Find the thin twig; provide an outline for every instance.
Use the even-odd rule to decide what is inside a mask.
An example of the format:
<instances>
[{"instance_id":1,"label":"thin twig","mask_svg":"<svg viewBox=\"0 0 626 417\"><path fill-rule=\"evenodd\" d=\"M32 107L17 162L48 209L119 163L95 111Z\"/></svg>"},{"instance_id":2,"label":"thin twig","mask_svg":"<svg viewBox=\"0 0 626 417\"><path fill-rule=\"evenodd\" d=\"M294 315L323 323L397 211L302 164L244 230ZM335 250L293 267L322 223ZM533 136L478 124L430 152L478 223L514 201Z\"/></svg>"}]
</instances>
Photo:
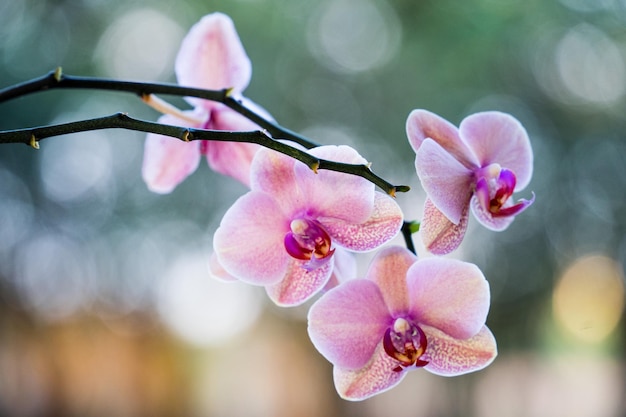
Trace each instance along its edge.
<instances>
[{"instance_id":1,"label":"thin twig","mask_svg":"<svg viewBox=\"0 0 626 417\"><path fill-rule=\"evenodd\" d=\"M382 189L388 194L394 196L396 192L408 192L408 186L394 186L372 172L367 164L347 164L318 158L304 151L280 141L275 140L264 131L237 132L199 129L166 125L133 118L123 113L118 113L110 116L54 125L5 131L0 131L0 144L7 143L22 143L38 149L40 140L50 137L74 133L97 130L117 128L158 134L177 138L183 141L202 140L255 143L268 148L280 152L306 164L310 168L315 171L322 169L356 175L366 179Z\"/></svg>"},{"instance_id":2,"label":"thin twig","mask_svg":"<svg viewBox=\"0 0 626 417\"><path fill-rule=\"evenodd\" d=\"M412 238L412 234L418 232L420 224L416 222L404 221L401 230L402 235L404 239L407 249L411 251L414 254L416 254L416 250Z\"/></svg>"},{"instance_id":3,"label":"thin twig","mask_svg":"<svg viewBox=\"0 0 626 417\"><path fill-rule=\"evenodd\" d=\"M303 136L281 126L272 121L268 120L246 107L231 94L231 89L211 90L179 86L175 84L136 82L75 76L63 74L62 69L58 68L44 76L0 90L0 103L18 97L33 93L54 89L92 89L114 91L129 92L141 97L151 94L194 97L222 103L255 123L265 130L275 139L284 139L298 143L308 149L319 146L320 145Z\"/></svg>"}]
</instances>

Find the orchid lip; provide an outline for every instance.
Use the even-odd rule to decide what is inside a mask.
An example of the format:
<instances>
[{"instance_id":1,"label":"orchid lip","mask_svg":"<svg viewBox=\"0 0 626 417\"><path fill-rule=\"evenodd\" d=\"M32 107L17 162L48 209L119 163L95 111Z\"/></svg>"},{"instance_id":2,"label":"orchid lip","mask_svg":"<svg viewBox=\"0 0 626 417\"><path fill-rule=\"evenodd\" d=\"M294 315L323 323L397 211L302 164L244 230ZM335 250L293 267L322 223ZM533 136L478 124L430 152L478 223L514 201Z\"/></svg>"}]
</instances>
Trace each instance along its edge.
<instances>
[{"instance_id":1,"label":"orchid lip","mask_svg":"<svg viewBox=\"0 0 626 417\"><path fill-rule=\"evenodd\" d=\"M285 248L289 255L299 260L310 261L305 264L305 268L310 269L315 269L327 262L334 252L331 248L331 239L320 223L314 220L306 219L293 219L290 224L290 231L285 234L284 241Z\"/></svg>"},{"instance_id":2,"label":"orchid lip","mask_svg":"<svg viewBox=\"0 0 626 417\"><path fill-rule=\"evenodd\" d=\"M428 361L420 359L425 352L427 347L427 339L425 334L421 328L403 318L397 318L394 322L393 326L388 328L385 333L383 339L383 347L387 355L400 362L393 370L395 372L400 372L410 366L422 367L428 364Z\"/></svg>"},{"instance_id":3,"label":"orchid lip","mask_svg":"<svg viewBox=\"0 0 626 417\"><path fill-rule=\"evenodd\" d=\"M520 199L517 203L513 204L509 202L514 192L516 184L516 178L514 173L506 168L502 168L497 164L492 164L479 171L479 177L476 183L475 190L475 194L481 206L494 217L502 217L513 216L519 214L534 202L534 193L531 200Z\"/></svg>"}]
</instances>

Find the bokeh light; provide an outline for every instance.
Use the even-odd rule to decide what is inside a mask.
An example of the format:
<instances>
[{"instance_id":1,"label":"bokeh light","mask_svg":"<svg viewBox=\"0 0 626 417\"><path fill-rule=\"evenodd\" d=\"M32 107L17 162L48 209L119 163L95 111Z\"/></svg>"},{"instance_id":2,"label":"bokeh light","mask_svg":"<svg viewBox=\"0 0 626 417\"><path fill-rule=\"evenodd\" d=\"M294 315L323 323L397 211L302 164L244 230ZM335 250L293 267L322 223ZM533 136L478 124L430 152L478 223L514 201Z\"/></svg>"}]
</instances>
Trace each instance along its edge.
<instances>
[{"instance_id":1,"label":"bokeh light","mask_svg":"<svg viewBox=\"0 0 626 417\"><path fill-rule=\"evenodd\" d=\"M173 68L173 62L185 31L174 21L168 16L156 10L145 8L125 13L112 23L103 35L93 54L104 70L104 75L124 79L159 80L168 78Z\"/></svg>"},{"instance_id":2,"label":"bokeh light","mask_svg":"<svg viewBox=\"0 0 626 417\"><path fill-rule=\"evenodd\" d=\"M393 10L383 1L359 0L334 0L323 2L318 17L310 21L309 36L309 44L321 63L339 71L354 72L365 71L386 64L397 52L401 35L400 26Z\"/></svg>"},{"instance_id":3,"label":"bokeh light","mask_svg":"<svg viewBox=\"0 0 626 417\"><path fill-rule=\"evenodd\" d=\"M220 345L237 334L245 331L257 320L261 310L261 293L253 288L238 282L220 282L209 275L207 253L200 252L195 254L188 254L173 262L165 276L158 293L158 308L165 323L182 339L196 346Z\"/></svg>"},{"instance_id":4,"label":"bokeh light","mask_svg":"<svg viewBox=\"0 0 626 417\"><path fill-rule=\"evenodd\" d=\"M578 340L589 343L600 343L611 334L621 319L624 307L624 278L621 266L611 259L605 256L596 255L584 257L576 260L564 271L555 288L553 298L553 309L556 320L567 332Z\"/></svg>"}]
</instances>

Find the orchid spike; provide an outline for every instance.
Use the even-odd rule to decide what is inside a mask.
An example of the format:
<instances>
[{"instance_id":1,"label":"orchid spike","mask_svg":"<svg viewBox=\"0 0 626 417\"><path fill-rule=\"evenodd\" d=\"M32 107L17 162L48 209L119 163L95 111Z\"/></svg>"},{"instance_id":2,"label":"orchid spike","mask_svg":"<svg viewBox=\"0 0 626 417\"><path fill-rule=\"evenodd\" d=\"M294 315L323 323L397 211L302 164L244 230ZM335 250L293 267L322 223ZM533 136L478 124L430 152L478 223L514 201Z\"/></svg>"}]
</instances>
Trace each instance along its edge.
<instances>
[{"instance_id":1,"label":"orchid spike","mask_svg":"<svg viewBox=\"0 0 626 417\"><path fill-rule=\"evenodd\" d=\"M361 252L375 249L393 238L402 226L403 216L399 207L392 198L375 190L373 184L361 177L329 171L314 172L303 163L282 154L263 148L257 153L252 161L250 181L251 190L237 200L225 214L214 236L214 250L220 265L232 277L252 284L264 286L271 299L278 305L289 306L301 304L327 285L335 268L337 254L342 250ZM363 164L367 162L353 149L347 146L321 146L308 151L316 157L346 163ZM344 271L347 263L342 262Z\"/></svg>"},{"instance_id":2,"label":"orchid spike","mask_svg":"<svg viewBox=\"0 0 626 417\"><path fill-rule=\"evenodd\" d=\"M405 248L392 246L382 249L372 261L365 278L348 281L330 290L313 304L308 315L308 332L312 342L319 352L334 365L333 373L335 386L340 396L348 400L362 400L391 389L401 381L408 372L422 368L437 375L454 376L479 370L489 365L497 355L496 342L491 332L485 325L490 299L488 284L480 270L473 264L451 259L429 258L419 260Z\"/></svg>"},{"instance_id":3,"label":"orchid spike","mask_svg":"<svg viewBox=\"0 0 626 417\"><path fill-rule=\"evenodd\" d=\"M458 129L443 118L425 110L414 110L408 117L406 128L409 141L416 154L415 163L417 174L427 195L421 227L422 237L428 250L436 254L445 254L457 249L465 234L470 206L477 220L490 230L499 231L506 229L517 215L534 202L534 196L529 200L522 199L514 203L512 196L514 192L523 190L530 181L533 169L533 154L528 136L522 125L511 115L498 112L486 112L473 114L463 120Z\"/></svg>"},{"instance_id":4,"label":"orchid spike","mask_svg":"<svg viewBox=\"0 0 626 417\"><path fill-rule=\"evenodd\" d=\"M176 59L175 68L178 83L185 86L208 89L232 89L231 95L245 102L246 106L270 119L265 111L241 95L251 79L251 64L230 18L222 13L213 13L204 17L193 26L183 41ZM145 144L142 175L150 190L159 193L169 193L198 167L202 155L206 156L209 166L219 173L230 176L247 185L249 184L249 167L253 156L260 146L248 143L196 141L186 142L162 135L148 134ZM260 129L257 125L220 103L194 98L187 98L188 102L193 105L195 109L161 116L158 123L204 129L232 131L247 131Z\"/></svg>"}]
</instances>

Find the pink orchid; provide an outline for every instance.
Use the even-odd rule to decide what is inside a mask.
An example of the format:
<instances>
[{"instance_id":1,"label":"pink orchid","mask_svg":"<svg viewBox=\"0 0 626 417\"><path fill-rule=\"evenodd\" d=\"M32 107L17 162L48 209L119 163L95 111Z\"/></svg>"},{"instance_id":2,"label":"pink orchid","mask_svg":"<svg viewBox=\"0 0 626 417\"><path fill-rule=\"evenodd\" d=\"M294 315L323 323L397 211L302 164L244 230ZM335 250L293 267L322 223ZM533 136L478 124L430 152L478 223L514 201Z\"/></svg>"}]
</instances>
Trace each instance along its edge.
<instances>
[{"instance_id":1,"label":"pink orchid","mask_svg":"<svg viewBox=\"0 0 626 417\"><path fill-rule=\"evenodd\" d=\"M403 219L401 210L392 198L375 190L373 184L358 176L323 170L316 173L304 164L289 157L267 149L261 149L254 157L251 168L251 191L239 198L225 214L214 236L214 250L219 263L227 274L247 283L265 286L268 295L278 305L289 306L303 303L324 287L328 282L334 269L336 248L343 248L352 251L367 251L377 248L394 237L400 230ZM321 146L308 151L318 158L353 164L368 163L355 150L347 146Z\"/></svg>"},{"instance_id":2,"label":"pink orchid","mask_svg":"<svg viewBox=\"0 0 626 417\"><path fill-rule=\"evenodd\" d=\"M517 215L533 203L534 193L531 200L522 199L515 203L512 194L525 188L530 181L533 169L533 154L528 136L522 125L513 116L498 112L486 112L473 114L463 120L458 129L446 120L426 110L414 110L408 117L406 128L409 141L416 153L415 163L417 174L427 195L422 224L420 228L426 247L435 254L447 254L459 246L465 234L470 206L479 223L492 230L499 231L506 229Z\"/></svg>"},{"instance_id":3,"label":"pink orchid","mask_svg":"<svg viewBox=\"0 0 626 417\"><path fill-rule=\"evenodd\" d=\"M429 258L419 260L406 249L394 246L382 249L372 261L365 278L348 281L329 291L313 304L308 314L308 331L312 342L319 352L334 365L333 375L336 388L342 398L350 400L362 400L392 388L402 380L407 372L421 368L438 375L453 376L479 370L490 364L497 354L496 342L491 332L485 325L490 299L488 284L480 270L473 264L451 259Z\"/></svg>"},{"instance_id":4,"label":"pink orchid","mask_svg":"<svg viewBox=\"0 0 626 417\"><path fill-rule=\"evenodd\" d=\"M263 115L269 117L264 111L240 95L251 79L251 64L238 36L232 21L228 16L220 13L214 13L206 16L193 26L183 41L176 59L175 67L178 83L185 86L208 89L232 88L232 95L245 102L246 106ZM160 193L169 193L198 167L202 155L206 155L209 166L219 173L233 177L246 185L249 185L249 168L252 158L260 146L248 143L196 141L186 143L170 137L148 133L145 145L142 175L150 190ZM258 130L257 125L220 103L194 98L187 98L195 109L174 115L167 114L158 119L158 123L213 130L238 131Z\"/></svg>"}]
</instances>

